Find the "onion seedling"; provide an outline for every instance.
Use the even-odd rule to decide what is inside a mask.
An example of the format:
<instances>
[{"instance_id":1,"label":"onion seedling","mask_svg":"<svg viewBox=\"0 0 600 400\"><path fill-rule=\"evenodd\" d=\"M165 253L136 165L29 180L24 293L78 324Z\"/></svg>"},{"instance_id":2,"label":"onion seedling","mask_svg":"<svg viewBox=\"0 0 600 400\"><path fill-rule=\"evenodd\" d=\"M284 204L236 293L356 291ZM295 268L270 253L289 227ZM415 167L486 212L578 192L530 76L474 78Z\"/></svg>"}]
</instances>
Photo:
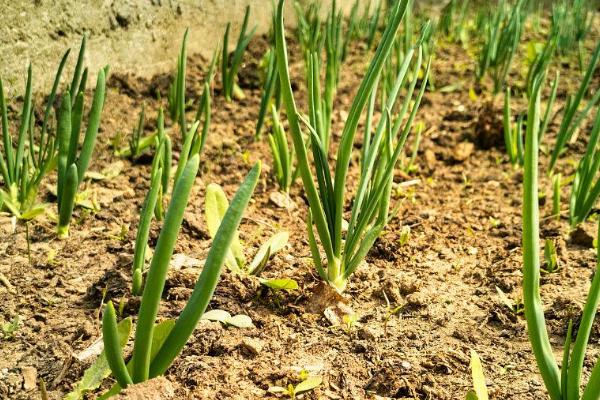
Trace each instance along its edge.
<instances>
[{"instance_id":1,"label":"onion seedling","mask_svg":"<svg viewBox=\"0 0 600 400\"><path fill-rule=\"evenodd\" d=\"M307 66L311 54L315 52L320 53L324 42L324 37L321 29L320 10L320 2L313 2L309 4L305 11L297 0L295 0L294 4L297 20L297 24L296 35L304 56L305 64Z\"/></svg>"},{"instance_id":2,"label":"onion seedling","mask_svg":"<svg viewBox=\"0 0 600 400\"><path fill-rule=\"evenodd\" d=\"M504 139L506 150L510 161L513 166L518 165L516 164L522 165L524 160L523 149L523 131L522 133L523 118L520 114L517 121L513 126L511 115L510 106L510 87L507 87L505 94L503 119Z\"/></svg>"},{"instance_id":3,"label":"onion seedling","mask_svg":"<svg viewBox=\"0 0 600 400\"><path fill-rule=\"evenodd\" d=\"M268 138L273 158L274 171L277 182L281 191L288 193L298 174L298 169L294 167L294 162L295 156L293 146L289 145L286 133L279 119L278 110L272 104L272 131Z\"/></svg>"},{"instance_id":4,"label":"onion seedling","mask_svg":"<svg viewBox=\"0 0 600 400\"><path fill-rule=\"evenodd\" d=\"M547 73L549 65L556 51L557 40L557 36L555 32L551 31L541 51L536 53L529 67L526 79L528 97L531 93L533 82L536 76Z\"/></svg>"},{"instance_id":5,"label":"onion seedling","mask_svg":"<svg viewBox=\"0 0 600 400\"><path fill-rule=\"evenodd\" d=\"M571 1L561 0L563 1L553 3L551 21L551 29L557 32L558 36L558 48L561 54L566 54L571 52L576 49L582 50L583 42L587 34L591 29L594 16L592 10L591 3L586 0L575 0Z\"/></svg>"},{"instance_id":6,"label":"onion seedling","mask_svg":"<svg viewBox=\"0 0 600 400\"><path fill-rule=\"evenodd\" d=\"M75 198L79 187L83 180L91 159L99 129L101 116L105 98L105 77L108 67L99 70L91 108L88 117L88 123L79 155L77 155L80 138L80 130L82 125L84 106L84 94L82 90L75 94L75 99L72 105L70 92L65 93L59 109L57 134L58 164L57 200L59 215L57 231L60 238L66 238L69 234L69 227L75 202Z\"/></svg>"},{"instance_id":7,"label":"onion seedling","mask_svg":"<svg viewBox=\"0 0 600 400\"><path fill-rule=\"evenodd\" d=\"M188 159L190 159L193 155L202 153L206 140L210 126L211 118L211 99L209 82L205 82L203 93L199 101L199 107L196 116L196 120L185 135L180 154L174 178L174 182L176 183L182 174ZM202 130L199 129L201 121L202 123Z\"/></svg>"},{"instance_id":8,"label":"onion seedling","mask_svg":"<svg viewBox=\"0 0 600 400\"><path fill-rule=\"evenodd\" d=\"M314 127L318 127L317 131L325 149L329 149L331 130L333 105L339 80L339 75L342 56L342 40L341 36L342 18L341 12L336 12L336 1L334 0L328 17L325 24L325 38L324 43L326 56L325 75L325 84L322 92L320 83L321 63L320 52L313 50L309 56L307 67L307 79L310 123Z\"/></svg>"},{"instance_id":9,"label":"onion seedling","mask_svg":"<svg viewBox=\"0 0 600 400\"><path fill-rule=\"evenodd\" d=\"M582 80L578 90L573 98L570 94L567 98L560 127L557 136L556 142L552 152L549 167L549 171L553 170L566 145L571 139L574 133L582 123L593 107L597 104L600 99L600 89L596 90L592 97L581 111L578 111L580 107L581 103L587 92L596 68L600 59L600 43L598 43L591 58L585 75Z\"/></svg>"},{"instance_id":10,"label":"onion seedling","mask_svg":"<svg viewBox=\"0 0 600 400\"><path fill-rule=\"evenodd\" d=\"M525 1L519 0L513 7L509 15L506 10L506 4L504 0L500 3L495 13L486 25L486 35L484 43L480 53L476 73L477 80L481 81L485 74L491 70L490 74L494 83L493 92L495 94L499 93L503 86L509 71L514 56L517 51L522 32L522 7Z\"/></svg>"},{"instance_id":11,"label":"onion seedling","mask_svg":"<svg viewBox=\"0 0 600 400\"><path fill-rule=\"evenodd\" d=\"M569 210L569 221L572 228L586 220L600 195L600 178L596 178L597 174L600 169L600 150L598 147L600 140L600 110L598 110L595 119L586 152L583 156L578 165L572 187Z\"/></svg>"},{"instance_id":12,"label":"onion seedling","mask_svg":"<svg viewBox=\"0 0 600 400\"><path fill-rule=\"evenodd\" d=\"M242 244L239 239L239 234L236 229L225 261L225 265L232 271L241 274L245 274L257 276L263 271L270 257L284 248L288 241L289 235L287 232L283 231L277 233L265 242L261 246L250 264L247 263ZM211 184L206 188L205 205L205 214L210 236L214 239L229 207L229 202L222 188L216 184Z\"/></svg>"},{"instance_id":13,"label":"onion seedling","mask_svg":"<svg viewBox=\"0 0 600 400\"><path fill-rule=\"evenodd\" d=\"M546 109L544 113L540 128L538 140L540 144L541 144L553 115L552 110L556 99L559 79L560 74L557 70L554 81L552 82L551 91L550 95L546 103Z\"/></svg>"},{"instance_id":14,"label":"onion seedling","mask_svg":"<svg viewBox=\"0 0 600 400\"><path fill-rule=\"evenodd\" d=\"M356 0L353 4L347 20L347 27L344 36L342 47L342 52L341 56L342 62L346 60L350 43L357 37L359 28L358 14L360 2L359 0Z\"/></svg>"},{"instance_id":15,"label":"onion seedling","mask_svg":"<svg viewBox=\"0 0 600 400\"><path fill-rule=\"evenodd\" d=\"M241 29L235 49L231 57L229 55L228 44L229 46L229 36L231 28L231 23L228 23L224 34L221 62L222 82L224 98L230 102L233 98L241 99L245 96L237 84L237 74L242 62L243 56L257 28L255 26L248 34L247 32L250 13L250 6L246 6L244 18Z\"/></svg>"},{"instance_id":16,"label":"onion seedling","mask_svg":"<svg viewBox=\"0 0 600 400\"><path fill-rule=\"evenodd\" d=\"M264 123L265 119L269 109L270 105L274 103L275 108L280 108L281 98L277 70L276 53L274 48L270 48L262 59L266 61L266 72L262 90L261 100L259 108L259 113L257 119L257 123L255 133L255 138L259 139Z\"/></svg>"},{"instance_id":17,"label":"onion seedling","mask_svg":"<svg viewBox=\"0 0 600 400\"><path fill-rule=\"evenodd\" d=\"M411 154L408 160L407 164L402 167L403 171L409 174L413 172L416 168L415 164L418 152L422 137L422 133L425 127L424 123L420 122L417 126L416 132L412 147Z\"/></svg>"},{"instance_id":18,"label":"onion seedling","mask_svg":"<svg viewBox=\"0 0 600 400\"><path fill-rule=\"evenodd\" d=\"M459 0L451 0L442 8L438 26L441 32L451 41L455 42L460 40L463 44L466 43L467 35L466 25L465 21L469 4L469 0L462 0L459 5Z\"/></svg>"},{"instance_id":19,"label":"onion seedling","mask_svg":"<svg viewBox=\"0 0 600 400\"><path fill-rule=\"evenodd\" d=\"M155 218L160 221L163 219L163 198L169 191L169 181L171 177L172 161L172 143L170 137L166 134L164 126L164 115L162 107L160 107L157 122L158 127L157 136L155 139L155 153L152 165L152 171L162 170L160 185L160 190L158 191L158 195L155 207ZM201 150L197 153L200 154Z\"/></svg>"},{"instance_id":20,"label":"onion seedling","mask_svg":"<svg viewBox=\"0 0 600 400\"><path fill-rule=\"evenodd\" d=\"M307 228L312 257L319 276L340 292L344 290L348 279L360 264L387 223L394 168L405 143L425 89L430 62L424 75L419 93L413 103L411 89L407 91L405 100L398 115L392 118L391 111L396 103L397 95L404 83L412 58L414 49L407 54L394 88L388 99L374 133L370 124L365 127L360 177L345 237L342 230L347 192L346 183L349 165L359 121L368 101L376 95L377 83L385 63L390 54L397 32L407 7L407 0L399 1L390 12L393 16L387 25L378 48L355 97L344 126L337 154L333 178L327 161L328 153L321 140L320 127L307 123L310 132L311 148L317 176L317 185L314 181L303 139L299 117L294 98L289 75L283 20L284 0L279 1L276 31L277 60L283 100L286 110L300 173L309 203L310 208L307 220ZM313 229L313 221L327 260L326 264L322 263L319 249ZM422 57L420 49L415 71L421 66ZM369 107L368 122L373 120L373 107ZM410 103L414 104L407 120L404 120ZM413 81L418 79L418 74L413 74Z\"/></svg>"},{"instance_id":21,"label":"onion seedling","mask_svg":"<svg viewBox=\"0 0 600 400\"><path fill-rule=\"evenodd\" d=\"M379 0L375 9L372 15L368 18L369 12L369 8L365 8L365 17L367 20L366 26L367 34L366 38L367 48L370 49L372 48L375 42L375 38L379 28L380 18L382 10L382 0Z\"/></svg>"},{"instance_id":22,"label":"onion seedling","mask_svg":"<svg viewBox=\"0 0 600 400\"><path fill-rule=\"evenodd\" d=\"M140 144L144 129L145 119L145 104L142 104L142 108L139 115L138 120L138 124L134 129L132 133L131 137L129 141L129 149L130 157L135 160L140 156L144 148ZM153 143L154 139L153 135L149 135L144 141L147 147Z\"/></svg>"},{"instance_id":23,"label":"onion seedling","mask_svg":"<svg viewBox=\"0 0 600 400\"><path fill-rule=\"evenodd\" d=\"M57 137L51 132L50 119L64 67L71 50L67 50L61 59L54 80L51 91L46 102L41 128L37 135L33 109L32 86L32 69L31 64L28 69L24 101L17 138L16 148L14 148L8 123L7 108L2 81L0 78L0 114L3 144L3 153L0 153L0 172L4 181L4 189L0 190L0 208L5 207L18 219L27 221L34 218L43 212L45 205L36 203L36 199L42 179L56 166ZM74 90L84 90L87 78L87 69L82 72L83 66L83 58L87 40L84 35L70 86Z\"/></svg>"},{"instance_id":24,"label":"onion seedling","mask_svg":"<svg viewBox=\"0 0 600 400\"><path fill-rule=\"evenodd\" d=\"M103 338L108 361L117 383L104 397L117 393L129 384L142 382L160 375L164 374L185 345L203 314L213 294L230 246L244 211L254 190L260 174L260 163L254 166L239 189L225 215L211 246L203 269L198 279L190 298L175 323L169 320L155 324L168 270L169 264L183 219L184 213L199 165L199 154L189 159L180 180L176 183L173 194L148 272L147 281L143 292L136 329L132 359L125 369L121 348L114 345L117 341L114 335L115 331L116 319L109 303L105 309L103 320Z\"/></svg>"},{"instance_id":25,"label":"onion seedling","mask_svg":"<svg viewBox=\"0 0 600 400\"><path fill-rule=\"evenodd\" d=\"M189 31L190 30L186 28L183 38L176 64L176 72L174 82L170 84L168 92L168 110L172 121L177 122L179 125L183 140L185 141L187 130L187 126L185 114L185 110L187 105L186 100L186 82L187 42Z\"/></svg>"},{"instance_id":26,"label":"onion seedling","mask_svg":"<svg viewBox=\"0 0 600 400\"><path fill-rule=\"evenodd\" d=\"M2 80L0 78L0 113L3 144L3 152L0 152L0 171L2 175L4 186L0 191L0 207L6 207L17 219L26 220L33 219L44 211L45 205L36 203L36 199L42 179L53 167L55 159L56 143L54 136L48 131L50 116L64 66L67 60L69 52L68 50L62 58L57 71L52 89L46 104L42 126L38 134L35 124L33 112L32 87L32 65L29 66L27 74L26 87L17 138L16 148L13 144L8 122L7 107Z\"/></svg>"},{"instance_id":27,"label":"onion seedling","mask_svg":"<svg viewBox=\"0 0 600 400\"><path fill-rule=\"evenodd\" d=\"M140 220L136 237L132 270L132 293L140 296L143 285L143 275L146 256L147 244L153 215L157 205L158 196L161 189L160 178L162 173L162 169L155 170L152 168L150 188L145 198L140 215Z\"/></svg>"},{"instance_id":28,"label":"onion seedling","mask_svg":"<svg viewBox=\"0 0 600 400\"><path fill-rule=\"evenodd\" d=\"M296 396L318 388L322 383L322 378L318 376L306 376L302 381L295 386L291 383L288 384L287 387L273 386L268 388L268 393L280 393L288 395L291 400L296 399Z\"/></svg>"},{"instance_id":29,"label":"onion seedling","mask_svg":"<svg viewBox=\"0 0 600 400\"><path fill-rule=\"evenodd\" d=\"M544 266L542 271L549 273L553 273L559 270L558 258L555 243L550 239L545 239L544 252Z\"/></svg>"},{"instance_id":30,"label":"onion seedling","mask_svg":"<svg viewBox=\"0 0 600 400\"><path fill-rule=\"evenodd\" d=\"M143 287L143 275L146 256L147 245L153 214L157 220L163 220L163 195L167 193L170 175L171 159L171 143L170 139L164 132L164 115L163 117L162 107L159 111L158 122L158 136L155 140L155 146L156 150L152 164L150 188L145 198L140 215L140 220L138 228L134 250L134 256L132 268L132 293L135 295L140 295Z\"/></svg>"},{"instance_id":31,"label":"onion seedling","mask_svg":"<svg viewBox=\"0 0 600 400\"><path fill-rule=\"evenodd\" d=\"M524 161L524 150L523 127L523 122L529 125L529 113L526 120L521 113L517 118L516 124L513 126L511 114L511 88L507 87L505 93L503 118L504 140L509 160L513 166L518 164L522 166ZM558 85L559 75L557 72L551 88L551 93L546 105L546 108L539 128L538 137L539 144L540 144L547 128L552 117L552 110L556 97ZM545 71L542 71L539 76L534 77L543 83L545 79ZM534 101L530 96L529 102Z\"/></svg>"},{"instance_id":32,"label":"onion seedling","mask_svg":"<svg viewBox=\"0 0 600 400\"><path fill-rule=\"evenodd\" d=\"M523 188L523 288L524 308L530 342L550 400L594 400L600 398L600 360L591 371L588 382L581 393L581 380L586 350L597 308L600 301L600 250L598 256L597 265L575 340L572 342L573 325L570 321L563 353L562 370L558 367L548 335L540 293L539 203L538 205L538 136L540 121L540 92L541 80L538 76L533 86L532 96L534 100L530 102L528 114L532 116L531 123L527 126Z\"/></svg>"},{"instance_id":33,"label":"onion seedling","mask_svg":"<svg viewBox=\"0 0 600 400\"><path fill-rule=\"evenodd\" d=\"M561 209L560 211L561 193L561 187L562 175L559 173L552 176L553 199L552 206L552 214L557 220L560 219Z\"/></svg>"},{"instance_id":34,"label":"onion seedling","mask_svg":"<svg viewBox=\"0 0 600 400\"><path fill-rule=\"evenodd\" d=\"M116 151L116 155L129 158L134 161L138 159L146 149L152 147L155 141L156 133L144 136L145 114L145 104L142 104L142 108L139 115L137 123L133 130L127 146Z\"/></svg>"}]
</instances>

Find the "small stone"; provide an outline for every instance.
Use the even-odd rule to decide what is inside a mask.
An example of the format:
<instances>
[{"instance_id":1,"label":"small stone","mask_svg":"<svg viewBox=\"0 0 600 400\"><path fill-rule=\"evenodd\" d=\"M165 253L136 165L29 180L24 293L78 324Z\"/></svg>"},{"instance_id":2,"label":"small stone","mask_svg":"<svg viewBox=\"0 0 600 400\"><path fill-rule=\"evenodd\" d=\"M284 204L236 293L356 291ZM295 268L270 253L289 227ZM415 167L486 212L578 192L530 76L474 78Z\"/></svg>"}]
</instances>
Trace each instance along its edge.
<instances>
[{"instance_id":1,"label":"small stone","mask_svg":"<svg viewBox=\"0 0 600 400\"><path fill-rule=\"evenodd\" d=\"M358 330L358 336L360 339L372 341L377 339L381 336L380 332L367 326L365 326Z\"/></svg>"},{"instance_id":2,"label":"small stone","mask_svg":"<svg viewBox=\"0 0 600 400\"><path fill-rule=\"evenodd\" d=\"M36 368L32 367L25 367L21 368L21 373L23 377L23 387L25 391L29 391L35 389L37 386L37 372Z\"/></svg>"},{"instance_id":3,"label":"small stone","mask_svg":"<svg viewBox=\"0 0 600 400\"><path fill-rule=\"evenodd\" d=\"M339 114L342 122L346 122L348 118L349 115L347 111L341 110Z\"/></svg>"},{"instance_id":4,"label":"small stone","mask_svg":"<svg viewBox=\"0 0 600 400\"><path fill-rule=\"evenodd\" d=\"M401 364L401 368L406 371L408 371L412 369L412 364L410 362L406 361L402 361Z\"/></svg>"},{"instance_id":5,"label":"small stone","mask_svg":"<svg viewBox=\"0 0 600 400\"><path fill-rule=\"evenodd\" d=\"M263 351L264 345L263 341L257 339L246 337L245 336L242 340L242 346L247 350L254 355L257 355Z\"/></svg>"},{"instance_id":6,"label":"small stone","mask_svg":"<svg viewBox=\"0 0 600 400\"><path fill-rule=\"evenodd\" d=\"M472 153L474 149L474 144L470 142L461 142L454 147L452 152L452 156L455 161L462 162L469 158Z\"/></svg>"},{"instance_id":7,"label":"small stone","mask_svg":"<svg viewBox=\"0 0 600 400\"><path fill-rule=\"evenodd\" d=\"M283 209L292 210L294 209L296 205L295 203L288 194L280 192L272 192L269 196L269 200L278 207Z\"/></svg>"},{"instance_id":8,"label":"small stone","mask_svg":"<svg viewBox=\"0 0 600 400\"><path fill-rule=\"evenodd\" d=\"M430 149L426 149L424 153L425 162L427 166L430 170L433 170L437 161L435 153Z\"/></svg>"}]
</instances>

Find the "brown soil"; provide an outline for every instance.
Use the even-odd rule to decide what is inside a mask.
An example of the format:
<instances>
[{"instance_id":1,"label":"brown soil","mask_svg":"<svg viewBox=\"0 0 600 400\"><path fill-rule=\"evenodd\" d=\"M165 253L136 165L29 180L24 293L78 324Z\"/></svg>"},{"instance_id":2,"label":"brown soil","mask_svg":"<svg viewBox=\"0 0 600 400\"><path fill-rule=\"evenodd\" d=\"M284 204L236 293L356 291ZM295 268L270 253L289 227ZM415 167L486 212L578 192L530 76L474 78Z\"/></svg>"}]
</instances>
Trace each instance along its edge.
<instances>
[{"instance_id":1,"label":"brown soil","mask_svg":"<svg viewBox=\"0 0 600 400\"><path fill-rule=\"evenodd\" d=\"M265 46L264 37L253 41L241 78L247 99L227 104L215 87L212 128L175 252L203 260L211 243L203 215L204 189L211 182L220 183L231 196L255 160L264 160L263 175L239 230L250 252L277 229L290 230L290 245L268 264L264 277L291 277L301 284L297 292L274 294L261 289L255 281L225 271L209 307L250 315L256 328L240 329L202 322L166 376L170 384L158 383L172 398L219 399L271 398L268 387L296 382L298 371L305 368L323 377L323 385L303 398L355 399L372 398L427 399L462 399L470 387L469 352L474 348L482 358L492 399L543 399L545 391L531 352L523 316L514 314L499 298L497 287L516 302L521 296L521 173L505 162L504 150L488 137L501 134L501 99L491 105L485 91L475 100L468 95L473 82L473 61L461 47L440 42L433 69L437 89L460 83L454 91L427 91L418 117L427 127L414 177L398 173L396 182L417 178L420 184L398 192L393 203L401 208L350 282L343 299L360 317L354 327L333 326L324 315L309 312L313 296L322 289L311 263L304 222L307 207L298 184L290 194L298 207L290 211L276 207L268 198L277 188L268 170L272 160L266 140L252 140L260 96L254 71ZM99 308L103 299L125 302L124 316L135 315L140 300L130 295L130 268L140 207L149 184L149 164L126 162L117 178L89 183L102 207L96 213L77 209L69 240L57 241L51 217L40 218L30 225L31 264L28 260L24 226L12 234L9 218L3 215L0 272L8 281L0 285L0 321L10 321L18 314L23 322L13 338L0 341L0 398L23 399L38 398L38 388L23 378L32 375L44 380L51 399L58 399L68 392L93 360L79 361L76 356L100 337ZM569 241L567 220L543 219L542 237L556 240L562 269L556 274L544 275L542 292L552 341L558 358L569 318L578 318L596 261L589 243ZM130 133L142 103L146 103L148 131L155 125L156 111L155 89L165 93L169 79L161 75L149 82L134 75L112 77L92 171L100 171L118 161L110 149L110 140L119 132ZM193 267L170 271L159 318L176 318L193 288L198 271ZM338 110L346 110L356 90L368 56L358 47L346 63L338 94ZM192 56L188 69L188 95L197 98L207 60ZM586 365L588 369L600 354L600 324L594 325ZM573 88L579 73L574 65L562 65L563 87ZM581 143L574 145L559 168L566 172L573 170L568 161L583 150ZM297 47L291 46L294 76L302 83ZM407 244L399 245L401 226L409 225L413 231ZM340 131L344 114L335 112L334 132ZM155 222L150 236L154 245L160 228ZM551 187L544 176L541 188L549 195ZM550 125L550 138L555 134L559 120ZM542 205L542 216L550 214L550 204ZM562 201L565 210L569 192L564 188ZM591 221L583 227L595 237ZM397 312L390 316L385 298ZM523 103L515 100L515 107L523 111ZM561 92L557 109L565 102ZM356 176L357 165L353 163L351 175ZM523 79L516 71L512 79Z\"/></svg>"}]
</instances>

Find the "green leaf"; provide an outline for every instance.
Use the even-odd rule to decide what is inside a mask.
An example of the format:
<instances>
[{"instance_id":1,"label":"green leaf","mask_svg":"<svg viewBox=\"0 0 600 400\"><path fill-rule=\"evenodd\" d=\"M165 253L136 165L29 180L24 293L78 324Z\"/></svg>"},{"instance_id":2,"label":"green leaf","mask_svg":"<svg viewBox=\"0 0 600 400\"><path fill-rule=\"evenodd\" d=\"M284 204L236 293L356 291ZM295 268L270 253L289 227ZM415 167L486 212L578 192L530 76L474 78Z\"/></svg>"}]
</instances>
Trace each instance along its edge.
<instances>
[{"instance_id":1,"label":"green leaf","mask_svg":"<svg viewBox=\"0 0 600 400\"><path fill-rule=\"evenodd\" d=\"M288 391L286 388L279 386L270 386L267 391L270 393L288 393Z\"/></svg>"},{"instance_id":2,"label":"green leaf","mask_svg":"<svg viewBox=\"0 0 600 400\"><path fill-rule=\"evenodd\" d=\"M225 193L219 185L215 184L209 184L206 190L205 201L205 213L210 236L214 239L219 227L228 208L229 204ZM245 259L242 246L239 240L239 233L236 229L230 248L229 253L224 264L229 268L235 272L241 272L240 265L245 265Z\"/></svg>"},{"instance_id":3,"label":"green leaf","mask_svg":"<svg viewBox=\"0 0 600 400\"><path fill-rule=\"evenodd\" d=\"M479 397L478 399L477 395L474 390L470 389L466 396L466 400L479 400Z\"/></svg>"},{"instance_id":4,"label":"green leaf","mask_svg":"<svg viewBox=\"0 0 600 400\"><path fill-rule=\"evenodd\" d=\"M3 204L15 217L20 218L21 218L21 214L19 208L19 206L14 203L9 193L5 192L4 190L0 190L0 200Z\"/></svg>"},{"instance_id":5,"label":"green leaf","mask_svg":"<svg viewBox=\"0 0 600 400\"><path fill-rule=\"evenodd\" d=\"M249 274L254 274L255 269L257 271L256 274L258 274L261 265L264 266L270 257L285 247L288 242L289 236L288 232L282 231L277 233L268 240L262 245L248 268Z\"/></svg>"},{"instance_id":6,"label":"green leaf","mask_svg":"<svg viewBox=\"0 0 600 400\"><path fill-rule=\"evenodd\" d=\"M290 279L285 278L283 279L273 279L269 280L265 279L261 279L259 280L261 284L270 288L274 290L285 290L289 291L298 289L298 284L296 280Z\"/></svg>"},{"instance_id":7,"label":"green leaf","mask_svg":"<svg viewBox=\"0 0 600 400\"><path fill-rule=\"evenodd\" d=\"M45 209L47 208L48 204L40 204L32 206L29 210L28 210L22 213L19 218L23 220L31 220L44 213Z\"/></svg>"},{"instance_id":8,"label":"green leaf","mask_svg":"<svg viewBox=\"0 0 600 400\"><path fill-rule=\"evenodd\" d=\"M153 334L151 349L151 360L154 358L162 346L167 337L175 325L175 320L169 319L156 324L154 329Z\"/></svg>"},{"instance_id":9,"label":"green leaf","mask_svg":"<svg viewBox=\"0 0 600 400\"><path fill-rule=\"evenodd\" d=\"M295 388L295 394L297 394L309 391L314 389L321 385L322 381L322 378L313 376L314 377L309 377L305 380L298 384Z\"/></svg>"},{"instance_id":10,"label":"green leaf","mask_svg":"<svg viewBox=\"0 0 600 400\"><path fill-rule=\"evenodd\" d=\"M202 319L213 321L216 321L224 323L231 318L231 314L227 311L218 309L214 309L206 312L203 314Z\"/></svg>"},{"instance_id":11,"label":"green leaf","mask_svg":"<svg viewBox=\"0 0 600 400\"><path fill-rule=\"evenodd\" d=\"M226 321L225 321L227 325L231 325L236 327L239 328L253 328L254 326L250 317L246 315L240 314L241 315L236 315L230 318Z\"/></svg>"},{"instance_id":12,"label":"green leaf","mask_svg":"<svg viewBox=\"0 0 600 400\"><path fill-rule=\"evenodd\" d=\"M473 383L473 387L476 395L476 399L481 400L488 400L488 393L485 378L481 361L477 353L473 349L471 352L471 368Z\"/></svg>"},{"instance_id":13,"label":"green leaf","mask_svg":"<svg viewBox=\"0 0 600 400\"><path fill-rule=\"evenodd\" d=\"M82 378L71 392L66 395L65 400L77 400L82 399L84 394L100 387L102 381L110 375L110 369L103 350L96 360L84 373ZM117 327L119 338L119 343L122 349L128 341L132 326L132 319L129 317L118 323Z\"/></svg>"},{"instance_id":14,"label":"green leaf","mask_svg":"<svg viewBox=\"0 0 600 400\"><path fill-rule=\"evenodd\" d=\"M218 309L214 309L204 313L201 319L220 322L226 325L234 326L240 328L250 328L254 327L254 326L250 317L242 314L233 316L227 311Z\"/></svg>"}]
</instances>

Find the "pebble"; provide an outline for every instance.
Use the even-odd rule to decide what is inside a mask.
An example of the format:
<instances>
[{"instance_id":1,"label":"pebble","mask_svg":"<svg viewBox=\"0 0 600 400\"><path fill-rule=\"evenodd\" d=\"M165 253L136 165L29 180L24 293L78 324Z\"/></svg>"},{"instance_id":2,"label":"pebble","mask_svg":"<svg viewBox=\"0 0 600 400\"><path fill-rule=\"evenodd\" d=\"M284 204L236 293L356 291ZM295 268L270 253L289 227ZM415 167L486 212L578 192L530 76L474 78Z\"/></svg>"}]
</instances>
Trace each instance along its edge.
<instances>
[{"instance_id":1,"label":"pebble","mask_svg":"<svg viewBox=\"0 0 600 400\"><path fill-rule=\"evenodd\" d=\"M242 340L242 346L253 354L257 355L261 353L264 347L264 342L258 339L250 338L245 336Z\"/></svg>"},{"instance_id":2,"label":"pebble","mask_svg":"<svg viewBox=\"0 0 600 400\"><path fill-rule=\"evenodd\" d=\"M37 386L36 381L37 383L37 372L36 368L32 367L25 367L21 368L21 373L23 377L23 386L24 390L29 391L35 389Z\"/></svg>"},{"instance_id":3,"label":"pebble","mask_svg":"<svg viewBox=\"0 0 600 400\"><path fill-rule=\"evenodd\" d=\"M378 331L367 326L365 326L358 330L358 336L360 339L372 341L377 339L381 336L381 332Z\"/></svg>"}]
</instances>

